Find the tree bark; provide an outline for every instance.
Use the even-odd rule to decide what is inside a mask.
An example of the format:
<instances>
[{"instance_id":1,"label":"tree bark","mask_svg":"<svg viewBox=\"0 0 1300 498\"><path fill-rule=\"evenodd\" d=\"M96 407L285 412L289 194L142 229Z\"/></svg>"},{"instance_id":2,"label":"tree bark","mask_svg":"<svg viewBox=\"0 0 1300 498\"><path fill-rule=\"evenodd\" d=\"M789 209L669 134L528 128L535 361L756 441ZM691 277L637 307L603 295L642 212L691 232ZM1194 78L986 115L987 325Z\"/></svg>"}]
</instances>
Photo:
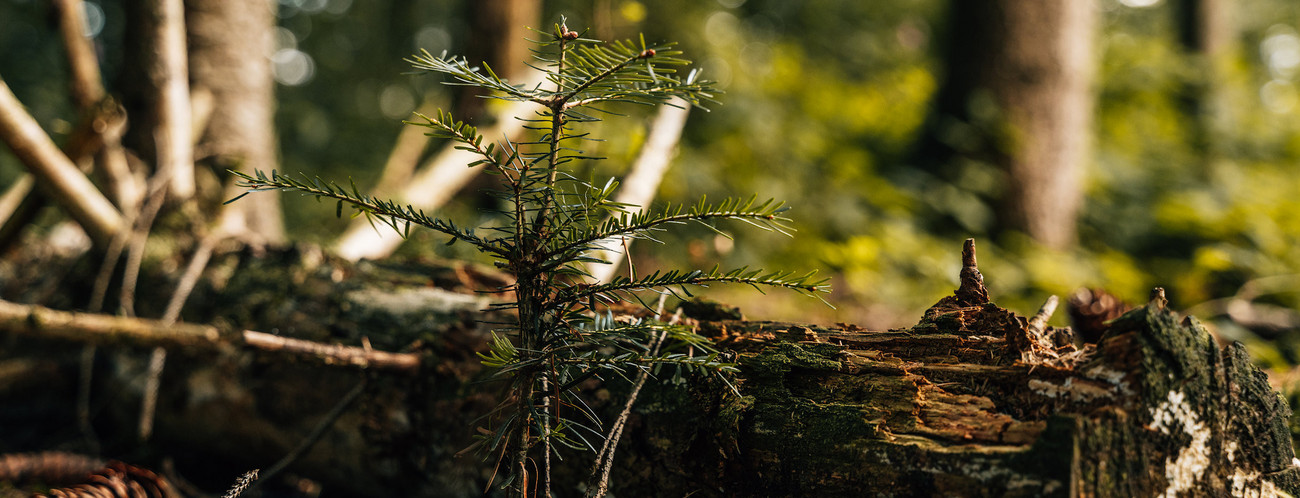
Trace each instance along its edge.
<instances>
[{"instance_id":1,"label":"tree bark","mask_svg":"<svg viewBox=\"0 0 1300 498\"><path fill-rule=\"evenodd\" d=\"M261 0L200 0L185 3L185 14L188 33L191 87L211 92L215 103L206 129L197 147L203 155L214 157L220 168L228 168L250 173L254 170L270 171L278 166L277 141L274 124L274 86L270 57L274 51L275 3ZM244 223L249 232L268 242L279 243L285 239L278 192L241 199L238 209L242 210ZM232 198L238 193L231 189L227 198Z\"/></svg>"},{"instance_id":2,"label":"tree bark","mask_svg":"<svg viewBox=\"0 0 1300 498\"><path fill-rule=\"evenodd\" d=\"M611 481L616 496L1207 496L1300 491L1288 425L1289 410L1237 343L1221 348L1195 319L1178 317L1158 299L1115 320L1098 343L1075 348L1064 333L989 303L971 250L962 271L962 288L937 303L912 328L880 332L855 327L733 320L696 322L697 332L715 338L740 367L734 390L716 380L694 378L684 387L649 381L628 420ZM511 318L480 314L493 296L466 292L505 286L503 277L467 266L436 268L398 264L351 263L303 247L254 257L248 252L223 252L197 290L188 321L272 330L317 341L355 343L367 335L375 349L421 355L418 374L373 372L362 396L290 470L341 496L480 496L497 457L454 456L472 444L477 419L498 403L492 387L482 382L478 358L492 322ZM294 449L358 382L356 368L297 362L254 348L206 348L195 343L173 349L159 399L153 450L173 456L180 474L219 490L248 469L265 467ZM53 430L72 417L77 342L0 331L0 426L8 428L0 452L28 451L70 444L66 431ZM116 344L109 367L100 370L94 405L106 407L95 422L103 435L130 435L139 387L134 381L148 349ZM37 250L23 260L0 261L0 297L12 300L45 296L56 307L76 299L78 278ZM588 453L566 452L553 477L556 496L573 496L590 470ZM597 410L616 414L628 384L613 379L584 386ZM34 267L69 291L51 293L15 275ZM109 439L109 454L124 454L136 443ZM170 286L162 279L142 288L165 293ZM4 327L30 327L28 319Z\"/></svg>"},{"instance_id":3,"label":"tree bark","mask_svg":"<svg viewBox=\"0 0 1300 498\"><path fill-rule=\"evenodd\" d=\"M952 161L952 154L991 163L1005 173L1005 189L997 202L998 228L1022 231L1049 247L1062 248L1071 245L1076 239L1076 216L1082 197L1082 180L1090 139L1094 97L1092 83L1095 64L1094 35L1097 16L1094 1L1044 2L1030 0L999 0L988 2L951 1L946 80L938 97L935 124L953 119L981 133L980 144L943 145L951 154L940 154L942 162Z\"/></svg>"}]
</instances>

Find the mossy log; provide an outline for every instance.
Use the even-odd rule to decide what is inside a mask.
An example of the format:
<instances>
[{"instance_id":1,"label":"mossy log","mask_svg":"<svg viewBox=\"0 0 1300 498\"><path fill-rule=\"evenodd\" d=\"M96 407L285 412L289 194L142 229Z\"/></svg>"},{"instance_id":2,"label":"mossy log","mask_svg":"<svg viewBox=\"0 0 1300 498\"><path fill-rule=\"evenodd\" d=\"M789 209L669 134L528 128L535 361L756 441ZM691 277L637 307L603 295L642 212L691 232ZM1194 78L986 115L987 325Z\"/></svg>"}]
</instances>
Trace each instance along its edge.
<instances>
[{"instance_id":1,"label":"mossy log","mask_svg":"<svg viewBox=\"0 0 1300 498\"><path fill-rule=\"evenodd\" d=\"M1074 346L1067 331L1045 326L1045 315L1025 318L990 303L969 246L958 292L937 302L914 327L880 332L855 327L731 320L693 309L700 332L715 338L741 368L733 391L720 381L698 380L683 386L650 383L642 392L616 456L613 490L619 496L1277 496L1300 491L1300 477L1287 424L1290 410L1237 343L1221 348L1201 324L1165 308L1162 296L1110 323L1099 343ZM293 449L363 376L368 377L363 393L314 447L288 469L300 482L315 482L333 496L479 496L492 473L491 460L455 455L471 443L477 418L493 408L498 392L481 378L477 357L493 318L479 311L496 296L465 292L490 287L502 277L464 266L349 264L306 249L257 256L232 252L216 258L184 319L221 328L275 331L316 341L358 344L364 335L378 349L422 354L418 373L364 371L301 360L243 346L181 346L172 352L163 379L153 440L142 444L133 437L147 348L103 346L90 408L106 457L174 462L178 474L210 490L220 490L250 468L265 468ZM80 348L70 341L0 330L0 452L83 448L85 439L73 428ZM47 272L45 287L18 283L16 272L30 262L0 265L0 298L33 302L31 293L57 287L42 304L70 310L78 294L76 270ZM557 495L576 495L591 456L571 452L556 471ZM593 400L615 410L623 385L588 385ZM165 276L153 276L154 288L171 288Z\"/></svg>"}]
</instances>

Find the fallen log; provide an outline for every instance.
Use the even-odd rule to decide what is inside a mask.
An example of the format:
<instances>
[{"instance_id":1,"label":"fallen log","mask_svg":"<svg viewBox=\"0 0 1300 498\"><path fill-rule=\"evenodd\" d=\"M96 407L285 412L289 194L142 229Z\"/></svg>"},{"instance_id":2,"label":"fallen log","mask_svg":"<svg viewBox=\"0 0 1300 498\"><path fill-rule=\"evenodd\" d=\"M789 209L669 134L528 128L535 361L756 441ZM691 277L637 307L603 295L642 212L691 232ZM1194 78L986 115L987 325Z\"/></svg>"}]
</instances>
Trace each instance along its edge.
<instances>
[{"instance_id":1,"label":"fallen log","mask_svg":"<svg viewBox=\"0 0 1300 498\"><path fill-rule=\"evenodd\" d=\"M736 320L698 321L698 331L716 339L741 368L733 391L721 382L695 379L682 386L651 382L641 393L617 453L612 492L624 496L1283 496L1300 492L1300 473L1287 424L1291 412L1237 343L1222 348L1196 320L1167 310L1161 295L1111 322L1097 343L1074 345L1067 330L1046 326L1045 313L1025 318L989 302L971 247L967 247L959 289L929 309L915 327L869 332L856 327ZM277 297L302 309L328 310L314 315L277 311L302 323L235 323L238 327L309 331L345 327L334 336L369 335L402 326L401 336L382 338L386 350L408 349L424 358L419 375L366 372L371 379L360 399L309 452L289 467L291 473L343 496L478 496L491 475L491 460L454 456L471 443L477 417L493 407L495 392L482 382L476 356L489 327L481 324L483 301L446 299L427 277L375 285L376 267L327 260ZM221 352L189 348L164 376L153 453L172 456L180 473L211 489L222 489L243 471L267 466L291 450L355 383L359 373L315 362L294 362L250 348ZM131 372L141 370L144 353L128 350L112 359L115 375L102 375L98 392L115 392L95 425L102 434L128 433L133 424ZM27 361L30 369L44 364L30 355L59 349L61 342L0 331L13 347L0 351L0 362ZM591 456L568 452L556 473L558 496L576 495ZM598 409L615 409L624 385L614 379L587 386ZM0 407L22 403L35 389L0 381ZM19 445L0 437L0 451L34 451L41 438L22 439ZM138 451L139 443L121 436L104 453ZM9 431L29 421L0 409L0 423ZM435 295L457 305L435 314L423 299ZM236 299L215 286L204 290L215 303ZM248 269L242 264L221 270L228 281ZM55 361L49 371L62 372L69 365Z\"/></svg>"}]
</instances>

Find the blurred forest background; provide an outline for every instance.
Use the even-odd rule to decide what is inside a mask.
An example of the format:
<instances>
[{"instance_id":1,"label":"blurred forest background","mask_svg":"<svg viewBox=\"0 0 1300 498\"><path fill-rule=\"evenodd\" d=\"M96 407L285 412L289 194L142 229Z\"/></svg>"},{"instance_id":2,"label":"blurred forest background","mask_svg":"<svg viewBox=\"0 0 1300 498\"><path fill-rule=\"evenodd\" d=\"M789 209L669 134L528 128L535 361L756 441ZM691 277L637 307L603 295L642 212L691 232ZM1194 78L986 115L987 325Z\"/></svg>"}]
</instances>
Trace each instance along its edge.
<instances>
[{"instance_id":1,"label":"blurred forest background","mask_svg":"<svg viewBox=\"0 0 1300 498\"><path fill-rule=\"evenodd\" d=\"M708 296L743 307L750 318L854 323L876 330L913 324L925 308L955 288L961 239L978 238L981 268L997 303L1027 315L1049 294L1067 295L1079 287L1101 287L1130 302L1142 303L1153 286L1165 286L1174 305L1212 323L1221 338L1245 341L1255 356L1273 368L1300 364L1300 34L1300 3L1292 0L1100 0L1083 8L1040 6L1035 1L664 0L451 1L279 0L272 29L244 35L273 37L270 51L246 55L273 68L278 169L374 187L413 111L443 108L485 125L484 100L463 96L435 79L410 76L405 58L421 49L489 59L506 74L527 52L500 49L568 17L568 25L593 37L674 41L725 92L708 112L693 110L656 203L753 194L789 201L798 231L795 237L736 229L734 242L698 226L666 234L662 244L642 243L632 247L637 269L755 265L771 269L820 269L835 279L834 310L784 294L761 296L749 289L715 289ZM68 134L78 113L68 91L69 70L53 6L41 0L0 0L0 75L56 142ZM131 0L88 0L87 31L93 37L109 94L123 94L130 111ZM605 139L594 152L610 159L589 165L592 178L623 175L645 139L655 109L620 108L632 117L610 119L592 134ZM327 243L344 231L349 219L335 219L333 206L291 198L282 203L287 239ZM430 233L417 233L398 253L415 257L476 258L466 245L448 246ZM440 214L468 226L481 217L485 180L468 185ZM24 168L5 148L0 148L0 187L14 183ZM441 144L418 144L420 157L436 155Z\"/></svg>"}]
</instances>

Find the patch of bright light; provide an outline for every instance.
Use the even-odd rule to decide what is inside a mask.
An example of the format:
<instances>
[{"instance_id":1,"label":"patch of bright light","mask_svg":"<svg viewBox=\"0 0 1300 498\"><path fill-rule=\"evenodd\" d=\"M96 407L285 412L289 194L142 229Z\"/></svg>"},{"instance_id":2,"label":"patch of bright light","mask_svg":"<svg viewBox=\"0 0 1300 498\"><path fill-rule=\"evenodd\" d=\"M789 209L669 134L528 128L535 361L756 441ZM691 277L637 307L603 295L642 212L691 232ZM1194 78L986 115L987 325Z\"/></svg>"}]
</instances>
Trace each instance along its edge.
<instances>
[{"instance_id":1,"label":"patch of bright light","mask_svg":"<svg viewBox=\"0 0 1300 498\"><path fill-rule=\"evenodd\" d=\"M1288 79L1294 75L1300 66L1300 38L1291 28L1275 26L1269 29L1270 34L1261 42L1260 48L1261 54L1272 75L1276 78L1283 79Z\"/></svg>"},{"instance_id":2,"label":"patch of bright light","mask_svg":"<svg viewBox=\"0 0 1300 498\"><path fill-rule=\"evenodd\" d=\"M407 85L399 84L391 84L384 88L380 93L379 98L380 110L387 117L391 119L399 119L407 117L414 109L416 104L415 97Z\"/></svg>"},{"instance_id":3,"label":"patch of bright light","mask_svg":"<svg viewBox=\"0 0 1300 498\"><path fill-rule=\"evenodd\" d=\"M95 38L101 33L105 25L105 15L103 9L97 3L91 2L84 2L85 36L89 38Z\"/></svg>"},{"instance_id":4,"label":"patch of bright light","mask_svg":"<svg viewBox=\"0 0 1300 498\"><path fill-rule=\"evenodd\" d=\"M1292 111L1300 100L1300 95L1298 95L1295 85L1288 81L1274 79L1264 84L1260 90L1260 99L1264 106L1272 112L1281 114Z\"/></svg>"},{"instance_id":5,"label":"patch of bright light","mask_svg":"<svg viewBox=\"0 0 1300 498\"><path fill-rule=\"evenodd\" d=\"M298 86L306 83L313 78L315 70L315 63L309 55L296 49L286 48L277 51L271 58L274 79L279 83L288 86Z\"/></svg>"},{"instance_id":6,"label":"patch of bright light","mask_svg":"<svg viewBox=\"0 0 1300 498\"><path fill-rule=\"evenodd\" d=\"M443 51L451 48L451 35L445 28L439 25L432 24L421 27L416 33L415 38L416 48L426 50L433 54L437 54Z\"/></svg>"}]
</instances>

